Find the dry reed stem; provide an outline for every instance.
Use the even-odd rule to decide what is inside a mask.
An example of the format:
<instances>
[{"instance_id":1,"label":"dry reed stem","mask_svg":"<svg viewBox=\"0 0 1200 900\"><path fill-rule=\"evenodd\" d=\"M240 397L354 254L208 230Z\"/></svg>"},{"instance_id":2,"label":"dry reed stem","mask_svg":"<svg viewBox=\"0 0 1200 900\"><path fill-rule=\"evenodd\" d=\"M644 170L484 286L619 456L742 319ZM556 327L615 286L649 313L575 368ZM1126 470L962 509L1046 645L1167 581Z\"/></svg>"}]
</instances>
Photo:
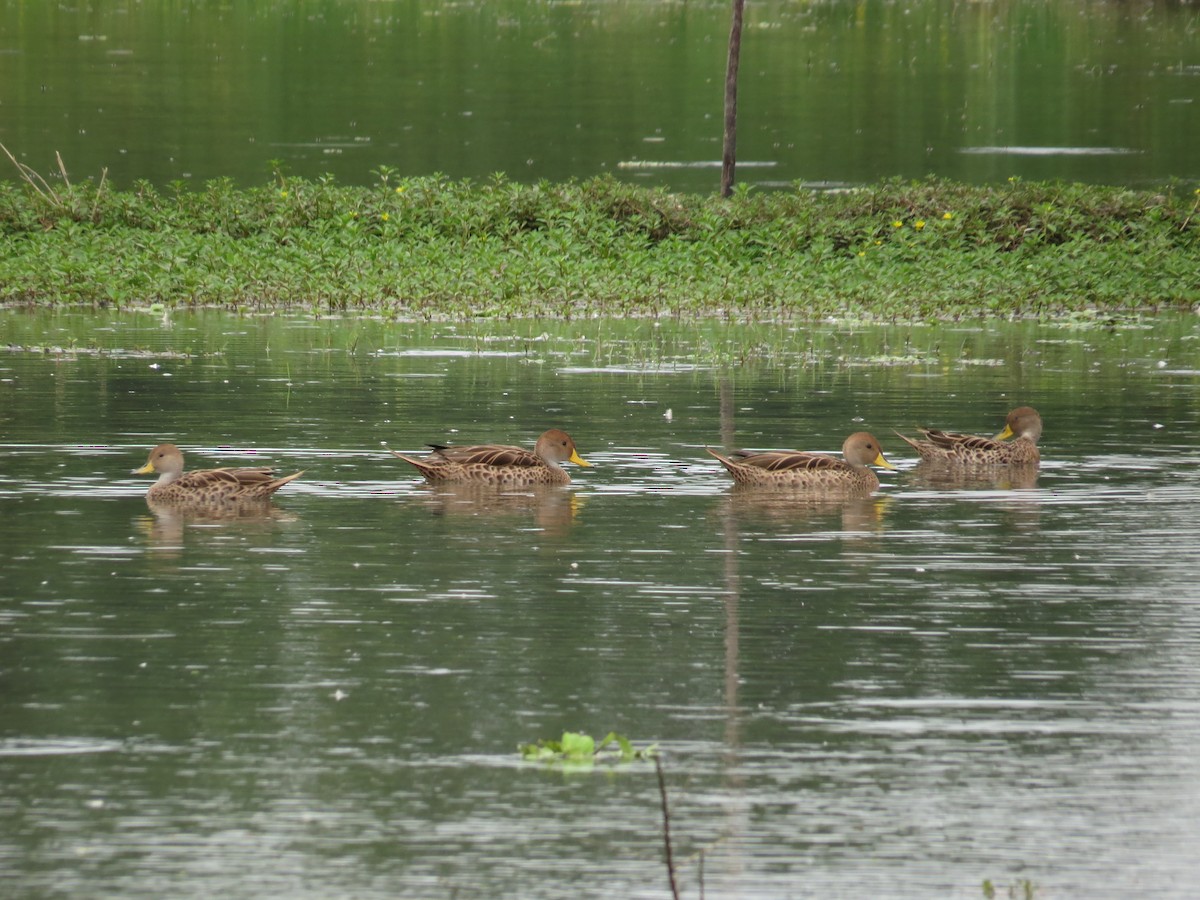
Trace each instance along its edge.
<instances>
[{"instance_id":1,"label":"dry reed stem","mask_svg":"<svg viewBox=\"0 0 1200 900\"><path fill-rule=\"evenodd\" d=\"M63 159L62 158L60 152L56 151L55 154L57 163L64 182L69 189L71 187Z\"/></svg>"},{"instance_id":2,"label":"dry reed stem","mask_svg":"<svg viewBox=\"0 0 1200 900\"><path fill-rule=\"evenodd\" d=\"M60 209L65 207L63 199L53 190L45 179L29 166L17 160L14 155L1 141L0 148L17 169L22 179L44 200ZM90 219L96 222L100 201L106 188L108 168L101 169L101 176L92 202ZM60 152L56 151L55 156L61 177L69 191L72 187L65 164Z\"/></svg>"},{"instance_id":3,"label":"dry reed stem","mask_svg":"<svg viewBox=\"0 0 1200 900\"><path fill-rule=\"evenodd\" d=\"M15 166L23 179L42 198L56 205L61 205L62 201L45 180L35 171L30 167L18 161L12 153L4 144L0 142L0 148ZM58 157L60 168L65 177L65 170L60 156L56 153Z\"/></svg>"}]
</instances>

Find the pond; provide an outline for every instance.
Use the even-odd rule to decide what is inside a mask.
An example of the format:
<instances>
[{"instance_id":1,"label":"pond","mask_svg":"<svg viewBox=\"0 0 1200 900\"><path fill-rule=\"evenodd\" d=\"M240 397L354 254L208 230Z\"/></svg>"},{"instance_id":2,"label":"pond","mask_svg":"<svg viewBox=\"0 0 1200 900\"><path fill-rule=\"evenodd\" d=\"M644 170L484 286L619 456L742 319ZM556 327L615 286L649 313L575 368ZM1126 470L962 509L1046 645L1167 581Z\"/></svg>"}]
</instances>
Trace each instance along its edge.
<instances>
[{"instance_id":1,"label":"pond","mask_svg":"<svg viewBox=\"0 0 1200 900\"><path fill-rule=\"evenodd\" d=\"M1195 561L1199 520L1200 328L1194 317L1085 323L863 327L622 322L433 324L282 316L4 311L0 322L0 863L13 896L668 897L656 770L640 760L579 771L521 760L517 745L570 732L618 733L661 750L682 896L980 896L984 880L1055 896L1186 896L1199 877L1200 597ZM897 468L870 499L843 503L762 501L735 491L705 447L837 449L847 433L873 431ZM551 424L568 429L592 468L573 468L571 486L499 499L432 490L386 448L418 454L426 442L529 442ZM947 485L921 479L894 428L912 435L916 424L995 434L1008 409L1029 402L1044 415L1043 464L1035 483ZM128 473L166 439L185 447L190 468L267 463L305 475L282 489L269 514L228 521L154 514L143 499L148 482Z\"/></svg>"},{"instance_id":2,"label":"pond","mask_svg":"<svg viewBox=\"0 0 1200 900\"><path fill-rule=\"evenodd\" d=\"M334 0L74 4L0 0L0 142L53 182L57 151L75 181L102 172L121 190L144 178L159 186L229 177L244 185L263 185L276 164L293 174L363 185L384 165L407 177L438 173L481 180L501 171L514 181L561 180L613 173L620 178L687 191L714 192L718 185L730 3L726 0L663 3L656 0L469 0L465 2ZM861 184L891 177L923 178L930 173L969 182L1057 179L1146 187L1200 176L1200 8L1187 2L872 0L801 3L748 3L739 84L738 180L756 186Z\"/></svg>"}]
</instances>

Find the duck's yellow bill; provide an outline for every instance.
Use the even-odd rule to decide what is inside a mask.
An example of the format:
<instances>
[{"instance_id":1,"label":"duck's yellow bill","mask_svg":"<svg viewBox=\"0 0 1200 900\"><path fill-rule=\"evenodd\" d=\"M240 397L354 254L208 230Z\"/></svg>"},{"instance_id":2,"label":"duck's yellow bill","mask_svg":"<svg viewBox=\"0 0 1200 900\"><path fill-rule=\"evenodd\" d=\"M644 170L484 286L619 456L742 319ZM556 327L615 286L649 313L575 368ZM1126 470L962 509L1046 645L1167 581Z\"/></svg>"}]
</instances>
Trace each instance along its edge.
<instances>
[{"instance_id":1,"label":"duck's yellow bill","mask_svg":"<svg viewBox=\"0 0 1200 900\"><path fill-rule=\"evenodd\" d=\"M585 467L590 467L592 464L588 462L578 455L577 451L573 450L569 459L569 461L577 465Z\"/></svg>"}]
</instances>

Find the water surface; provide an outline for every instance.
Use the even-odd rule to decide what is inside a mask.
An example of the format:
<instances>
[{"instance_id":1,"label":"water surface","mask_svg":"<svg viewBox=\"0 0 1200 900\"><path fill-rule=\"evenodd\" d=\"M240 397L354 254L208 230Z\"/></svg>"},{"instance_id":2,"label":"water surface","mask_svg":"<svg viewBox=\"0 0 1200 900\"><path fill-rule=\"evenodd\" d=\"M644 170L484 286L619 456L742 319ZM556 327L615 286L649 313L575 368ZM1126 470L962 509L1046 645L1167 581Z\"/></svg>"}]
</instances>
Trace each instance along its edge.
<instances>
[{"instance_id":1,"label":"water surface","mask_svg":"<svg viewBox=\"0 0 1200 900\"><path fill-rule=\"evenodd\" d=\"M0 312L0 862L14 896L667 896L655 775L643 762L574 773L521 761L517 744L574 730L620 733L662 749L683 893L708 896L980 896L984 878L1002 887L1029 879L1044 896L1188 896L1198 876L1200 591L1195 582L1199 329L1190 316L1083 328L1063 324L871 328L621 322L436 325L274 316L29 313ZM499 498L429 490L382 446L418 453L426 441L532 440L549 424L567 428L593 465L564 490ZM704 446L797 447L831 451L858 429L873 430L899 468L872 498L840 504L757 498L733 490ZM143 500L147 482L126 474L162 439L185 447L190 467L268 463L307 474L283 489L272 515L221 521L155 515ZM922 481L893 431L918 423L994 434L1009 408L1026 402L1045 416L1044 465L1034 486Z\"/></svg>"},{"instance_id":2,"label":"water surface","mask_svg":"<svg viewBox=\"0 0 1200 900\"><path fill-rule=\"evenodd\" d=\"M0 141L54 183L58 151L73 179L107 174L122 189L143 178L161 186L227 177L244 184L262 185L275 167L312 179L330 173L344 183L368 184L382 166L409 177L440 173L479 180L501 171L519 182L604 175L691 191L717 190L730 4L722 0L696 2L500 0L458 2L338 0L74 4L0 0ZM739 180L752 185L843 185L936 174L970 182L1001 182L1010 177L1146 186L1200 177L1195 149L1200 143L1200 11L1191 3L1022 0L974 3L940 0L791 3L748 3L739 84Z\"/></svg>"}]
</instances>

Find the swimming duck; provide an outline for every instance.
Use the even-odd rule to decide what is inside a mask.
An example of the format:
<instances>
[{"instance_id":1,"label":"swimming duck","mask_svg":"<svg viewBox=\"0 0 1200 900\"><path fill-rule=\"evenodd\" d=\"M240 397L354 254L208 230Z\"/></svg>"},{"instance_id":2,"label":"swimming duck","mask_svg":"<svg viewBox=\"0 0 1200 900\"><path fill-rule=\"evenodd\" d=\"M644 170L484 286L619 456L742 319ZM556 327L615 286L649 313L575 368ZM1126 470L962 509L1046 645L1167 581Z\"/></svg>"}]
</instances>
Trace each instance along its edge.
<instances>
[{"instance_id":1,"label":"swimming duck","mask_svg":"<svg viewBox=\"0 0 1200 900\"><path fill-rule=\"evenodd\" d=\"M1041 459L1037 444L1044 427L1040 415L1033 408L1027 406L1014 409L1007 416L1004 430L994 438L952 433L918 427L928 440L916 441L896 433L914 448L923 460L957 465L980 466L1004 466L1037 465ZM1010 443L1004 443L1010 438L1016 438Z\"/></svg>"},{"instance_id":2,"label":"swimming duck","mask_svg":"<svg viewBox=\"0 0 1200 900\"><path fill-rule=\"evenodd\" d=\"M280 478L274 477L274 470L270 468L218 468L184 473L184 455L175 444L163 443L152 450L145 465L130 473L140 475L158 473L158 479L147 491L147 500L155 503L217 505L266 500L283 485L301 476L302 471Z\"/></svg>"},{"instance_id":3,"label":"swimming duck","mask_svg":"<svg viewBox=\"0 0 1200 900\"><path fill-rule=\"evenodd\" d=\"M842 448L844 460L823 454L794 451L772 451L756 452L737 450L726 456L709 449L709 453L716 458L739 484L758 485L773 485L809 489L870 491L879 487L880 481L868 466L873 465L891 469L896 468L884 458L878 442L870 433L858 432L847 437Z\"/></svg>"},{"instance_id":4,"label":"swimming duck","mask_svg":"<svg viewBox=\"0 0 1200 900\"><path fill-rule=\"evenodd\" d=\"M586 467L592 465L578 455L574 441L565 431L551 428L539 437L532 451L521 447L500 445L485 445L458 448L430 443L433 453L417 459L389 449L393 455L413 465L429 482L450 482L513 486L545 484L566 485L572 480L561 464L567 462Z\"/></svg>"}]
</instances>

